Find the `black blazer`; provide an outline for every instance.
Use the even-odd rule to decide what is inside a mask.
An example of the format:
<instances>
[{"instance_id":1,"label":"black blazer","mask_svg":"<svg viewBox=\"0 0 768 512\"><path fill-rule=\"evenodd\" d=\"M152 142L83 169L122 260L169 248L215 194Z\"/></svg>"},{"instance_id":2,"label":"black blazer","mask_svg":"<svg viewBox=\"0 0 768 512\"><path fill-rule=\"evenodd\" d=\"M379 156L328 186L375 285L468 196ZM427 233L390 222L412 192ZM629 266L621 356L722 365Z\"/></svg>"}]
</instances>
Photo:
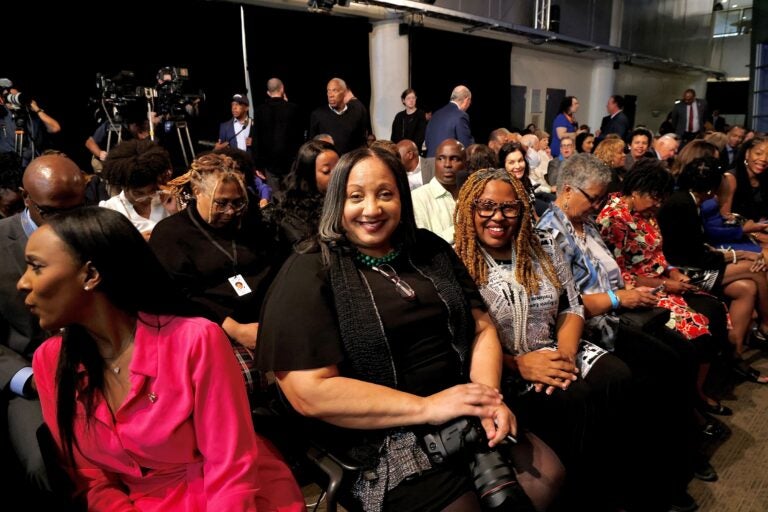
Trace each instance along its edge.
<instances>
[{"instance_id":1,"label":"black blazer","mask_svg":"<svg viewBox=\"0 0 768 512\"><path fill-rule=\"evenodd\" d=\"M678 191L668 198L662 205L657 214L657 218L663 241L663 252L669 263L676 266L685 266L706 269L722 269L726 263L721 253L709 250L705 245L706 241L699 209L690 193L686 191Z\"/></svg>"},{"instance_id":2,"label":"black blazer","mask_svg":"<svg viewBox=\"0 0 768 512\"><path fill-rule=\"evenodd\" d=\"M628 118L624 112L620 110L612 119L610 115L604 117L601 123L600 134L595 142L595 146L605 139L606 136L613 133L618 135L625 142L630 132L630 123Z\"/></svg>"},{"instance_id":3,"label":"black blazer","mask_svg":"<svg viewBox=\"0 0 768 512\"><path fill-rule=\"evenodd\" d=\"M31 366L32 352L50 335L40 328L37 317L33 316L24 304L25 294L17 291L16 285L26 268L24 250L28 239L21 225L21 214L17 214L0 221L0 293L0 390L4 390L14 375L23 367Z\"/></svg>"}]
</instances>

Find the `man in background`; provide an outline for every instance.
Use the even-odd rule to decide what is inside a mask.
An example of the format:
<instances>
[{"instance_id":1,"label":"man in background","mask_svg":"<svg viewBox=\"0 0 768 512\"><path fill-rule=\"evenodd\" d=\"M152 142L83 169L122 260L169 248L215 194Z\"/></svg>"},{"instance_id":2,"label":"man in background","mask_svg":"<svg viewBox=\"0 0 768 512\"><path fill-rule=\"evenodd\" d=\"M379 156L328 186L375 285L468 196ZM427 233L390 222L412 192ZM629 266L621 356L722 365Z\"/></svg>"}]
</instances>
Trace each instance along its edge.
<instances>
[{"instance_id":1,"label":"man in background","mask_svg":"<svg viewBox=\"0 0 768 512\"><path fill-rule=\"evenodd\" d=\"M233 119L220 124L218 140L215 145L215 149L221 149L227 146L250 152L252 144L252 138L251 134L252 126L251 120L248 116L249 100L244 94L236 94L232 97L231 104L231 110Z\"/></svg>"},{"instance_id":2,"label":"man in background","mask_svg":"<svg viewBox=\"0 0 768 512\"><path fill-rule=\"evenodd\" d=\"M253 142L252 146L255 168L265 173L270 185L274 190L279 184L280 178L289 172L292 163L303 141L303 135L304 124L301 118L299 106L288 100L283 82L277 78L270 78L267 83L267 100L255 109L252 130Z\"/></svg>"},{"instance_id":3,"label":"man in background","mask_svg":"<svg viewBox=\"0 0 768 512\"><path fill-rule=\"evenodd\" d=\"M467 112L472 102L472 95L469 89L462 84L453 89L449 103L435 112L428 124L425 135L425 142L427 150L426 157L434 157L438 146L448 139L457 139L465 148L474 143L470 127L469 116Z\"/></svg>"}]
</instances>

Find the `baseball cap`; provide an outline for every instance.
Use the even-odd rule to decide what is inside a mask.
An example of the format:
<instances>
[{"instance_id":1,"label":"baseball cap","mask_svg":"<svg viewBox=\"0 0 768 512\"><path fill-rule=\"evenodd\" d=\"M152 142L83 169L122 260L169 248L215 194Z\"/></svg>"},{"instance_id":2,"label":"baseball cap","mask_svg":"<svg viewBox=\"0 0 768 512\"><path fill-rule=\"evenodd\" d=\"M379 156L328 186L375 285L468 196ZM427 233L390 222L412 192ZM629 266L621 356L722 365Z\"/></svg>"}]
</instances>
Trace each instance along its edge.
<instances>
[{"instance_id":1,"label":"baseball cap","mask_svg":"<svg viewBox=\"0 0 768 512\"><path fill-rule=\"evenodd\" d=\"M240 94L235 94L232 98L231 102L236 102L243 105L248 106L249 106L249 102L248 98L244 95Z\"/></svg>"}]
</instances>

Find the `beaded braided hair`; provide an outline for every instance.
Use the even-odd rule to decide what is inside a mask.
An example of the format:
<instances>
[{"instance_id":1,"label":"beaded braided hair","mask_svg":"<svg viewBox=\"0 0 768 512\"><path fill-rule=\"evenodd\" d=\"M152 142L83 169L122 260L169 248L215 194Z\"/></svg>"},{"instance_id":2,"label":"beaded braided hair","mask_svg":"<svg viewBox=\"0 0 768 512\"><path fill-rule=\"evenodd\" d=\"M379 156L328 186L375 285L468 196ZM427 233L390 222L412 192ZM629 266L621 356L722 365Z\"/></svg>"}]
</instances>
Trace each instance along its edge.
<instances>
[{"instance_id":1,"label":"beaded braided hair","mask_svg":"<svg viewBox=\"0 0 768 512\"><path fill-rule=\"evenodd\" d=\"M211 198L215 197L216 192L223 182L235 182L243 195L243 200L248 204L248 195L243 175L234 159L223 154L207 153L193 160L188 172L167 183L177 200L180 209L184 208L189 199L201 191L205 191ZM205 221L212 222L213 202L212 200Z\"/></svg>"},{"instance_id":2,"label":"beaded braided hair","mask_svg":"<svg viewBox=\"0 0 768 512\"><path fill-rule=\"evenodd\" d=\"M475 202L481 195L490 181L502 181L510 184L521 204L522 214L519 219L515 242L516 261L515 266L515 278L531 294L537 294L539 289L538 278L534 269L533 258L538 260L547 278L559 290L561 286L552 262L542 247L538 237L533 231L533 225L531 221L532 211L523 185L518 179L512 176L504 169L489 168L478 171L471 175L461 189L457 202L454 218L455 226L455 250L476 283L481 286L488 282L488 266L481 249L474 224Z\"/></svg>"}]
</instances>

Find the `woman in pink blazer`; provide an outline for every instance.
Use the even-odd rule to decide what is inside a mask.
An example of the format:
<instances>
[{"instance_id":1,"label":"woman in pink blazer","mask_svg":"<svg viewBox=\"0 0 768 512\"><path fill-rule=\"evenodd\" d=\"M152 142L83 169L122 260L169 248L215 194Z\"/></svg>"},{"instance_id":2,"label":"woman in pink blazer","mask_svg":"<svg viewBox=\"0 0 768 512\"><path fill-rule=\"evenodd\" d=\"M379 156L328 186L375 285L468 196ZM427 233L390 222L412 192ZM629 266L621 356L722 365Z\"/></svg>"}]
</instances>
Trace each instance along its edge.
<instances>
[{"instance_id":1,"label":"woman in pink blazer","mask_svg":"<svg viewBox=\"0 0 768 512\"><path fill-rule=\"evenodd\" d=\"M31 236L26 251L27 270L17 285L44 330L61 331L38 348L33 358L34 380L41 401L44 419L56 443L60 460L75 481L76 497L94 511L304 511L303 498L289 470L272 446L257 436L253 430L243 380L225 334L216 324L203 319L173 316L176 305L167 276L140 235L125 217L111 210L89 206L51 219Z\"/></svg>"}]
</instances>

